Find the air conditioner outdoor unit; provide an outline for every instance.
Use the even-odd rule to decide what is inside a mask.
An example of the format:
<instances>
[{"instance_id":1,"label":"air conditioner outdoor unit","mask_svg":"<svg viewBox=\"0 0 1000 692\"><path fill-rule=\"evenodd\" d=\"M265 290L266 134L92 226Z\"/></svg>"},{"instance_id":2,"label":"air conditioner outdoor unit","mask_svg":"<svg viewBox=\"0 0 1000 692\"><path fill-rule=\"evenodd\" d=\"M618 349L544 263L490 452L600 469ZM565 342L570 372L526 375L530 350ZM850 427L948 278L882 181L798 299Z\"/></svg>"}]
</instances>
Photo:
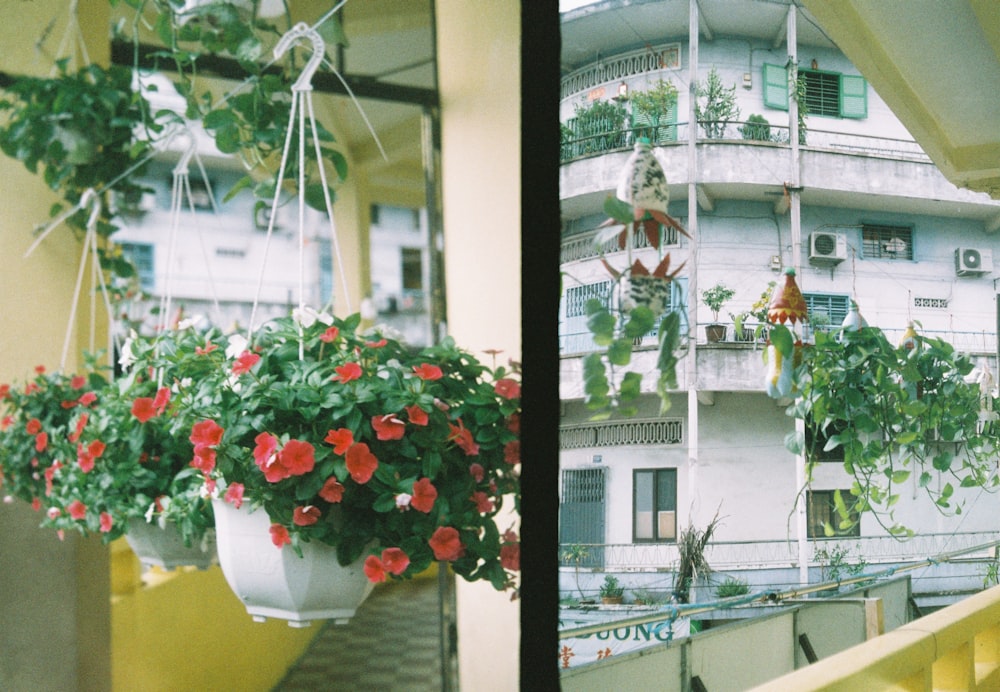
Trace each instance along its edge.
<instances>
[{"instance_id":1,"label":"air conditioner outdoor unit","mask_svg":"<svg viewBox=\"0 0 1000 692\"><path fill-rule=\"evenodd\" d=\"M960 247L955 249L955 271L958 276L974 276L989 273L993 271L991 250L981 250L973 248L966 248Z\"/></svg>"},{"instance_id":2,"label":"air conditioner outdoor unit","mask_svg":"<svg viewBox=\"0 0 1000 692\"><path fill-rule=\"evenodd\" d=\"M846 239L842 234L827 232L814 232L810 234L809 247L809 260L812 264L831 265L837 264L847 259L847 246Z\"/></svg>"}]
</instances>

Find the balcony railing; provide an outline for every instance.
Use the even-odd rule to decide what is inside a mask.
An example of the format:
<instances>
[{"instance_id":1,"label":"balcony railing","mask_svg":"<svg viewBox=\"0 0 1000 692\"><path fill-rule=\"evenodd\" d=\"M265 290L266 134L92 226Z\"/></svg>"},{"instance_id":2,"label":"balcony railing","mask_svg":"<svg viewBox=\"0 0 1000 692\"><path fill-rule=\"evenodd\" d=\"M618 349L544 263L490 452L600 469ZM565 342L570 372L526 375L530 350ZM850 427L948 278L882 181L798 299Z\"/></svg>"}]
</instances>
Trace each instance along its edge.
<instances>
[{"instance_id":1,"label":"balcony railing","mask_svg":"<svg viewBox=\"0 0 1000 692\"><path fill-rule=\"evenodd\" d=\"M1000 539L1000 531L939 534L922 534L904 542L890 536L880 536L834 539L812 539L809 543L809 565L822 565L824 552L827 556L837 551L849 556L850 561L862 560L867 564L881 564L903 562L974 548ZM587 555L580 560L579 567L609 571L644 571L669 570L677 565L679 558L677 545L673 543L596 544L584 545ZM770 541L714 542L708 544L705 551L706 560L715 570L762 569L798 567L798 544L793 540ZM576 567L576 563L565 558L569 545L560 545L560 565ZM982 555L971 553L966 557L993 557L992 551L984 550Z\"/></svg>"},{"instance_id":2,"label":"balcony railing","mask_svg":"<svg viewBox=\"0 0 1000 692\"><path fill-rule=\"evenodd\" d=\"M648 126L636 126L585 136L565 138L561 143L561 162L566 163L577 159L630 149L639 136L649 137L658 144L667 146L687 142L690 130L689 123L676 123L652 128ZM811 149L860 154L929 163L930 159L916 141L830 131L811 128L800 134L800 142ZM789 127L737 121L727 123L707 121L698 123L696 137L699 142L739 142L743 144L770 146L786 146L789 142ZM714 136L708 137L705 130L712 130Z\"/></svg>"}]
</instances>

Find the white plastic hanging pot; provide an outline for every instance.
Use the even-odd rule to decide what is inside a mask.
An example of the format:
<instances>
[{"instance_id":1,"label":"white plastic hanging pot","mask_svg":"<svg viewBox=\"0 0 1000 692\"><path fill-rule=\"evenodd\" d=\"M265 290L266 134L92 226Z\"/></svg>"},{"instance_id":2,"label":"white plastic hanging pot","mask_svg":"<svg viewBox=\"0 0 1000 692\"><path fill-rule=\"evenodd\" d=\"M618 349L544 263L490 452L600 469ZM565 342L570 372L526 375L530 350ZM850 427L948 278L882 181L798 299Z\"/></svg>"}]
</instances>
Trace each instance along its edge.
<instances>
[{"instance_id":1,"label":"white plastic hanging pot","mask_svg":"<svg viewBox=\"0 0 1000 692\"><path fill-rule=\"evenodd\" d=\"M158 523L149 523L141 519L130 519L125 537L130 547L145 567L155 566L168 570L183 566L193 566L199 569L207 569L215 562L216 554L214 531L208 530L201 541L193 542L191 546L186 546L179 530L174 524L170 523L161 528Z\"/></svg>"},{"instance_id":2,"label":"white plastic hanging pot","mask_svg":"<svg viewBox=\"0 0 1000 692\"><path fill-rule=\"evenodd\" d=\"M302 544L302 558L289 546L279 549L272 542L270 535L271 520L263 509L250 512L245 506L239 509L221 500L213 500L220 566L230 587L256 622L264 622L268 617L287 620L291 627L308 627L312 620L333 619L337 625L346 623L375 586L364 573L362 558L345 567L337 562L336 549L317 541Z\"/></svg>"}]
</instances>

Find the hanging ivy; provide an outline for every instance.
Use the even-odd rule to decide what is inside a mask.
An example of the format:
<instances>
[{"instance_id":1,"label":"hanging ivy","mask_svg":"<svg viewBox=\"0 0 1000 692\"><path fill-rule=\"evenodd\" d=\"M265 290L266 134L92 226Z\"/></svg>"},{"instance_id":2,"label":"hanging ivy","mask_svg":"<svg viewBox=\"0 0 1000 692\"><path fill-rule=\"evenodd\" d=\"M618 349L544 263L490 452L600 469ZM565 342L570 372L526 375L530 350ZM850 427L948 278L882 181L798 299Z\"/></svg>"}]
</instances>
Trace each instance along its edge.
<instances>
[{"instance_id":1,"label":"hanging ivy","mask_svg":"<svg viewBox=\"0 0 1000 692\"><path fill-rule=\"evenodd\" d=\"M997 431L991 415L981 413L995 409L992 391L982 391L977 383L967 381L974 367L969 358L941 339L918 336L900 347L893 346L879 329L867 327L854 332L816 332L814 345L803 348L795 380L798 397L787 411L805 422L806 435L791 433L785 441L790 452L805 455L809 477L819 462L820 452L842 451L844 469L854 481L849 494L836 493L835 503L840 523L824 527L828 536L849 529L863 512L870 512L895 536L908 536L914 533L894 519L894 508L904 493L919 489L943 512L961 514L963 504L955 498L956 488L997 488ZM789 330L776 325L771 333Z\"/></svg>"}]
</instances>

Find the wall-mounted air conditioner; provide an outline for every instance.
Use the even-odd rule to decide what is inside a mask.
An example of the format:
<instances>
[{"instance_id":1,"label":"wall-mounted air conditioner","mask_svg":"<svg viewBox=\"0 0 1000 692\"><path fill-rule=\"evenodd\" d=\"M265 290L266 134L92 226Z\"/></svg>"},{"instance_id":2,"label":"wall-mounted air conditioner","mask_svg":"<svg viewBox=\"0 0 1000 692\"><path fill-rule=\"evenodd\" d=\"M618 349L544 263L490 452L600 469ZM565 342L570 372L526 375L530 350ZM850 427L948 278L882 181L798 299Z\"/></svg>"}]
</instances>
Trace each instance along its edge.
<instances>
[{"instance_id":1,"label":"wall-mounted air conditioner","mask_svg":"<svg viewBox=\"0 0 1000 692\"><path fill-rule=\"evenodd\" d=\"M960 247L955 249L954 255L955 259L955 271L958 276L976 276L993 272L992 257L992 251Z\"/></svg>"},{"instance_id":2,"label":"wall-mounted air conditioner","mask_svg":"<svg viewBox=\"0 0 1000 692\"><path fill-rule=\"evenodd\" d=\"M809 262L815 265L831 265L838 264L847 258L847 247L846 238L841 234L837 233L816 231L810 234L809 241Z\"/></svg>"}]
</instances>

